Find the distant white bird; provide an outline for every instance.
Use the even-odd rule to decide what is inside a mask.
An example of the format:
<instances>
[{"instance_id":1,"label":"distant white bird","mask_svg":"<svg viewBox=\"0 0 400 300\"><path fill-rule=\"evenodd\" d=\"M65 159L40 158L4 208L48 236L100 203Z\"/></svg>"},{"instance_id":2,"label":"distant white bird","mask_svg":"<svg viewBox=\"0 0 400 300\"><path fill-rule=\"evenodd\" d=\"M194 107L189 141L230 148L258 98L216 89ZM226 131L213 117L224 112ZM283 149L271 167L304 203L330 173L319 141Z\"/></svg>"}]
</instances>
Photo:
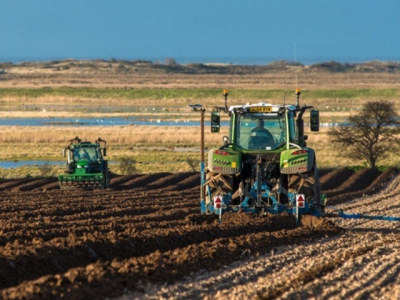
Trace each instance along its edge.
<instances>
[{"instance_id":1,"label":"distant white bird","mask_svg":"<svg viewBox=\"0 0 400 300\"><path fill-rule=\"evenodd\" d=\"M43 112L46 112L46 109L43 108Z\"/></svg>"}]
</instances>

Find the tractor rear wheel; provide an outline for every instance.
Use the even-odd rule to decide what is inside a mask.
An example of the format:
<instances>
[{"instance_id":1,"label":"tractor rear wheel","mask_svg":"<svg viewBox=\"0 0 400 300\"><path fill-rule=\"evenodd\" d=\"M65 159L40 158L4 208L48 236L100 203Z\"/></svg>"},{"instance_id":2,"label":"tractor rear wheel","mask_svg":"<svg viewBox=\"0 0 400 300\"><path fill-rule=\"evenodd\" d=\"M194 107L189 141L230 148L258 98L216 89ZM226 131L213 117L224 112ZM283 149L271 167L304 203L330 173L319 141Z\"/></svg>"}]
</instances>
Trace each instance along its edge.
<instances>
[{"instance_id":1,"label":"tractor rear wheel","mask_svg":"<svg viewBox=\"0 0 400 300\"><path fill-rule=\"evenodd\" d=\"M233 194L233 176L231 175L226 175L218 173L207 171L205 184L206 190L206 205L210 203L215 195L224 195L229 193Z\"/></svg>"},{"instance_id":2,"label":"tractor rear wheel","mask_svg":"<svg viewBox=\"0 0 400 300\"><path fill-rule=\"evenodd\" d=\"M316 204L316 208L321 214L323 211L323 206L320 206L321 197L320 180L319 182L318 169L314 167L308 172L300 174L294 174L289 177L288 187L288 191L292 193L300 194L304 194L307 202Z\"/></svg>"},{"instance_id":3,"label":"tractor rear wheel","mask_svg":"<svg viewBox=\"0 0 400 300\"><path fill-rule=\"evenodd\" d=\"M103 188L108 188L110 184L111 176L111 174L109 170L107 169L104 173L103 181L102 186L103 184Z\"/></svg>"}]
</instances>

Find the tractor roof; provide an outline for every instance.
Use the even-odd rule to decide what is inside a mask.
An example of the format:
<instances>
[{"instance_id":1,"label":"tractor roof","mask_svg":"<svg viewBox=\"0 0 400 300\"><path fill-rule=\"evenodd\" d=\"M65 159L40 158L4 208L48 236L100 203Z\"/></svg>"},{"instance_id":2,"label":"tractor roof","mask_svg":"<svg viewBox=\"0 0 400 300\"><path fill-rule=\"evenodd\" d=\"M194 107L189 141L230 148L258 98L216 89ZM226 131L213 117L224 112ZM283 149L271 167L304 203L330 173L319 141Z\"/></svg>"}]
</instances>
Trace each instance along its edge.
<instances>
[{"instance_id":1,"label":"tractor roof","mask_svg":"<svg viewBox=\"0 0 400 300\"><path fill-rule=\"evenodd\" d=\"M75 144L71 145L75 148L93 147L99 147L99 145L95 143L87 142L82 142L78 144Z\"/></svg>"},{"instance_id":2,"label":"tractor roof","mask_svg":"<svg viewBox=\"0 0 400 300\"><path fill-rule=\"evenodd\" d=\"M283 105L260 102L260 103L253 104L247 103L244 105L239 105L231 106L229 107L229 111L243 110L243 112L257 112L274 113L278 113L280 109L285 108L288 110L296 110L296 107L293 105Z\"/></svg>"}]
</instances>

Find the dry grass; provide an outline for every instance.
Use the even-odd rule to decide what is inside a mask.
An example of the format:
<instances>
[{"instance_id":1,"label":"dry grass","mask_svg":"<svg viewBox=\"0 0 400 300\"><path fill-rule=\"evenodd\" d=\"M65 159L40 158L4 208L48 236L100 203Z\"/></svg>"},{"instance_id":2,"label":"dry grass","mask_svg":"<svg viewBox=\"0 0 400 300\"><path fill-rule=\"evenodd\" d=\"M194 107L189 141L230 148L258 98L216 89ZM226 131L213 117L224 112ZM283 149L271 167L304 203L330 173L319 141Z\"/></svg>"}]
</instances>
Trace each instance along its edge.
<instances>
[{"instance_id":1,"label":"dry grass","mask_svg":"<svg viewBox=\"0 0 400 300\"><path fill-rule=\"evenodd\" d=\"M112 162L111 169L114 173L119 174L118 160L122 157L130 157L136 161L136 168L138 173L168 172L187 172L192 170L187 160L192 160L199 164L200 158L200 129L195 127L163 127L141 126L101 127L80 127L79 129L71 127L42 127L4 127L0 135L0 146L2 150L2 159L10 161L37 160L63 161L62 149L68 145L69 140L77 135L84 140L94 141L98 136L108 141L108 154L107 159ZM363 160L356 161L348 158L330 143L326 128L321 128L320 133L308 132L308 146L316 151L318 167L329 168L363 165ZM0 169L0 177L6 178L32 176L40 176L40 170L39 166L27 166L14 169ZM222 145L222 136L227 133L227 128L223 127L221 134L212 134L206 131L205 142L207 148ZM400 158L393 152L390 156L378 162L379 165L388 166L400 166ZM48 175L56 176L61 172L62 166L54 166Z\"/></svg>"},{"instance_id":2,"label":"dry grass","mask_svg":"<svg viewBox=\"0 0 400 300\"><path fill-rule=\"evenodd\" d=\"M121 157L127 156L136 159L139 163L155 163L162 160L167 164L173 162L184 162L189 157L199 160L200 138L200 129L196 127L173 127L139 126L88 127L22 127L15 126L11 127L4 127L0 134L0 145L2 149L2 160L62 160L62 149L68 145L69 140L77 136L84 140L93 141L99 137L106 140L108 145L108 159L116 161ZM348 159L330 143L327 133L328 128L322 127L320 132L308 132L308 146L316 150L318 165L322 167L331 167L353 165L359 165L364 162ZM228 127L222 127L222 132L218 134L211 134L209 130L205 129L205 147L209 148L222 145L222 136L227 134ZM400 165L400 158L394 154L379 163L383 165Z\"/></svg>"},{"instance_id":3,"label":"dry grass","mask_svg":"<svg viewBox=\"0 0 400 300\"><path fill-rule=\"evenodd\" d=\"M154 73L136 73L116 74L109 71L101 72L91 69L71 69L63 71L57 71L48 69L28 68L20 67L9 70L1 77L5 79L0 82L0 88L19 87L17 88L64 87L109 88L180 88L226 88L265 89L288 88L294 90L296 83L295 70L277 71L259 74L204 74ZM305 68L298 73L298 85L303 89L323 89L362 88L400 88L400 74L385 72L359 72L335 73L319 70L309 70Z\"/></svg>"},{"instance_id":4,"label":"dry grass","mask_svg":"<svg viewBox=\"0 0 400 300\"><path fill-rule=\"evenodd\" d=\"M345 156L330 143L329 137L327 133L328 128L321 128L320 132L305 132L308 136L307 146L313 148L316 153L318 167L332 167L349 166L358 165L362 163L361 161L357 161L351 160Z\"/></svg>"},{"instance_id":5,"label":"dry grass","mask_svg":"<svg viewBox=\"0 0 400 300\"><path fill-rule=\"evenodd\" d=\"M40 160L63 161L62 151L68 144L70 139L78 136L83 140L93 141L100 137L107 141L108 153L107 159L112 162L111 169L114 173L119 174L118 160L123 157L130 157L136 161L136 168L138 173L166 172L187 172L192 170L188 160L200 163L200 129L196 127L168 127L146 126L123 126L101 127L55 127L51 126L29 127L9 126L11 127L3 127L0 133L0 146L2 150L2 160L11 161ZM1 170L1 177L19 177L28 175L35 176L40 175L40 169L36 166L6 170ZM226 127L219 135L205 131L206 147L222 145L222 135L227 133ZM62 168L57 166L53 168L52 175L57 175Z\"/></svg>"},{"instance_id":6,"label":"dry grass","mask_svg":"<svg viewBox=\"0 0 400 300\"><path fill-rule=\"evenodd\" d=\"M0 133L0 144L62 144L66 146L71 138L78 136L83 140L93 141L99 137L106 140L109 146L122 145L133 148L138 145L168 147L188 147L198 145L200 141L200 128L195 127L155 126L107 126L85 127L65 127L49 126L27 127L15 126L3 127ZM205 130L205 138L209 144L216 145L222 141L222 134L227 134L227 127L220 134L211 134L209 130Z\"/></svg>"}]
</instances>

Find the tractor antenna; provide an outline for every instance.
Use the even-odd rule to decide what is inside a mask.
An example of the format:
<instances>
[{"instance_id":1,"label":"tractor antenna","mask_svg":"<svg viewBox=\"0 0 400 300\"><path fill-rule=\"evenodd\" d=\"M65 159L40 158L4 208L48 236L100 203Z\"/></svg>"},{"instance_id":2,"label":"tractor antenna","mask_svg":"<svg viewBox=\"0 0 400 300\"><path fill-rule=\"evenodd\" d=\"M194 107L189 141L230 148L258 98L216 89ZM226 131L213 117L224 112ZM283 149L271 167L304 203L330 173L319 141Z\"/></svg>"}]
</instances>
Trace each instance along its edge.
<instances>
[{"instance_id":1,"label":"tractor antenna","mask_svg":"<svg viewBox=\"0 0 400 300\"><path fill-rule=\"evenodd\" d=\"M301 93L299 88L298 87L298 82L297 65L297 46L295 41L294 45L295 55L295 82L296 90L295 88L296 100L296 106L299 107L300 107L299 102L300 95Z\"/></svg>"},{"instance_id":2,"label":"tractor antenna","mask_svg":"<svg viewBox=\"0 0 400 300\"><path fill-rule=\"evenodd\" d=\"M297 67L297 46L295 41L294 45L295 55L295 85L297 91L298 86L298 82Z\"/></svg>"},{"instance_id":3,"label":"tractor antenna","mask_svg":"<svg viewBox=\"0 0 400 300\"><path fill-rule=\"evenodd\" d=\"M228 111L227 99L229 94L227 89L226 88L223 92L223 93L225 100L225 112L229 112Z\"/></svg>"}]
</instances>

